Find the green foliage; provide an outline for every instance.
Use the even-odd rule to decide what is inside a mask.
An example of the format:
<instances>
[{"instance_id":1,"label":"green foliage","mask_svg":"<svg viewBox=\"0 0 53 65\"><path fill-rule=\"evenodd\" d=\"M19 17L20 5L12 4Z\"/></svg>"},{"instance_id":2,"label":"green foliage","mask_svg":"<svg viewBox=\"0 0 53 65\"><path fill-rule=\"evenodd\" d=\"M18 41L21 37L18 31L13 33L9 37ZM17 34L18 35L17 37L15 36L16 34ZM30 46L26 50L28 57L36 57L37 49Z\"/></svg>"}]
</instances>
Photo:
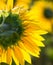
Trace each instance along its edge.
<instances>
[{"instance_id":1,"label":"green foliage","mask_svg":"<svg viewBox=\"0 0 53 65\"><path fill-rule=\"evenodd\" d=\"M4 63L0 63L0 65L7 65L9 64Z\"/></svg>"}]
</instances>

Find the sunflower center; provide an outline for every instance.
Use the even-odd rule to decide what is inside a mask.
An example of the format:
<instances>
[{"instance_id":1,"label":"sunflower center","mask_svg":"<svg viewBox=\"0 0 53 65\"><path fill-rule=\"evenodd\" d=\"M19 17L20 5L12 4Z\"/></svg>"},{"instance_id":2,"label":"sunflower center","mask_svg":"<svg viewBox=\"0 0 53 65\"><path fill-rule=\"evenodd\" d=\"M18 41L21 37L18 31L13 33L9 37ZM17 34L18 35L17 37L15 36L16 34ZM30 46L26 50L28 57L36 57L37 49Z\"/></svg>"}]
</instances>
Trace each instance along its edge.
<instances>
[{"instance_id":1,"label":"sunflower center","mask_svg":"<svg viewBox=\"0 0 53 65\"><path fill-rule=\"evenodd\" d=\"M17 44L19 39L20 41L22 34L23 36L24 27L22 23L22 21L19 16L20 15L9 13L8 12L9 15L5 17L4 15L6 14L0 16L0 45L5 48L7 48L9 46L16 44L17 41Z\"/></svg>"},{"instance_id":2,"label":"sunflower center","mask_svg":"<svg viewBox=\"0 0 53 65\"><path fill-rule=\"evenodd\" d=\"M44 10L44 14L45 18L50 19L53 17L53 11L49 8L45 8Z\"/></svg>"}]
</instances>

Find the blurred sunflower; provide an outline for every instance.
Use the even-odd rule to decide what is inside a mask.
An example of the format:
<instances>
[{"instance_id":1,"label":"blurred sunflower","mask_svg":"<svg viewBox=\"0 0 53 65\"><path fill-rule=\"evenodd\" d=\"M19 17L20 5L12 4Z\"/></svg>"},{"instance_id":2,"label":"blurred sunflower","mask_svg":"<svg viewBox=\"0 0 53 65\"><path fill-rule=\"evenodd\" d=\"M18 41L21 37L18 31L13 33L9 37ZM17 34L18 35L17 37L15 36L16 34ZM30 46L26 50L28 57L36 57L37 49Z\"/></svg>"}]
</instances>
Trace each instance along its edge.
<instances>
[{"instance_id":1,"label":"blurred sunflower","mask_svg":"<svg viewBox=\"0 0 53 65\"><path fill-rule=\"evenodd\" d=\"M20 65L18 64L24 65L24 62L27 61L29 63L31 63L31 59L30 55L37 57L39 57L39 52L41 51L39 47L44 47L44 43L43 45L42 41L46 40L41 36L40 35L46 34L47 32L43 30L40 29L35 23L36 22L34 22L27 17L28 15L28 9L24 7L23 3L22 2L22 0L17 0L20 1L20 2L19 1L17 5L17 1L15 2L13 1L15 0L0 0L0 63L3 62L7 63L7 64L11 65L12 61L12 59L15 61L16 65ZM26 3L30 1L29 0L25 1L26 0L23 0L24 4L26 4L27 7L28 4ZM21 5L19 4L20 3L21 3ZM14 5L15 4L15 7Z\"/></svg>"},{"instance_id":2,"label":"blurred sunflower","mask_svg":"<svg viewBox=\"0 0 53 65\"><path fill-rule=\"evenodd\" d=\"M36 21L37 21L37 23L41 28L50 32L53 30L53 3L51 2L46 1L42 0L38 1L37 0L34 4L34 6L32 6L32 7L28 15L29 15L30 19L32 19Z\"/></svg>"}]
</instances>

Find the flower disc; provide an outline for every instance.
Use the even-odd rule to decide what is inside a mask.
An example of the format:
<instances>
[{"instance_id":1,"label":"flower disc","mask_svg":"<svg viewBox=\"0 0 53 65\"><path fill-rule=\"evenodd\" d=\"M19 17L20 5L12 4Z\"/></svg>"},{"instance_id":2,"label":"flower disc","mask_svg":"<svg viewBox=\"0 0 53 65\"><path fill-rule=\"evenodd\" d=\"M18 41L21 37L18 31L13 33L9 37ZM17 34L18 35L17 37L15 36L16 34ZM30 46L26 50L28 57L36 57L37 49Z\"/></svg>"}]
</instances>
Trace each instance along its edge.
<instances>
[{"instance_id":1,"label":"flower disc","mask_svg":"<svg viewBox=\"0 0 53 65\"><path fill-rule=\"evenodd\" d=\"M19 17L19 15L10 13L9 14L7 17L4 17L4 15L0 17L0 45L6 48L7 47L13 45L19 40L20 40L20 38L23 34L24 28L22 24L22 22Z\"/></svg>"}]
</instances>

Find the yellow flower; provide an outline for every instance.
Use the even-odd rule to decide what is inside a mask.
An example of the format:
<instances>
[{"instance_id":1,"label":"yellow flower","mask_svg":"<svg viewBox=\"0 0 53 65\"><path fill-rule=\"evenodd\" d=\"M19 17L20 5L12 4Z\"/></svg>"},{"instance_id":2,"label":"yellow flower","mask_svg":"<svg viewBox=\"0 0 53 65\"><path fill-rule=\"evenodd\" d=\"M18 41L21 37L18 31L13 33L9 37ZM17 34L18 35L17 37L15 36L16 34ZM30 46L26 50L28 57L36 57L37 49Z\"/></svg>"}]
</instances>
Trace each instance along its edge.
<instances>
[{"instance_id":1,"label":"yellow flower","mask_svg":"<svg viewBox=\"0 0 53 65\"><path fill-rule=\"evenodd\" d=\"M14 61L15 61L16 65L20 65L18 64L24 65L25 60L26 61L30 63L31 65L31 59L30 55L37 57L39 57L40 52L39 54L40 50L41 51L39 47L44 47L44 44L41 42L45 40L41 35L48 33L47 32L43 30L42 30L35 24L36 22L35 23L32 19L31 21L27 16L28 16L28 12L31 11L26 8L24 6L23 8L24 4L22 7L22 1L21 0L19 0L21 4L21 6L17 4L17 6L12 5L14 4L14 1L12 0L7 0L7 3L6 0L0 0L0 63L3 62L7 63L7 64L11 65L12 61L12 57ZM24 1L26 0L23 0L23 2L27 3L26 2L30 0Z\"/></svg>"},{"instance_id":2,"label":"yellow flower","mask_svg":"<svg viewBox=\"0 0 53 65\"><path fill-rule=\"evenodd\" d=\"M52 31L53 27L52 28L53 24L53 3L51 2L46 1L42 0L38 1L34 4L34 7L33 5L29 13L30 20L31 19L32 19L36 21L37 21L37 23L41 28L50 32ZM30 18L30 16L31 16L31 17Z\"/></svg>"}]
</instances>

